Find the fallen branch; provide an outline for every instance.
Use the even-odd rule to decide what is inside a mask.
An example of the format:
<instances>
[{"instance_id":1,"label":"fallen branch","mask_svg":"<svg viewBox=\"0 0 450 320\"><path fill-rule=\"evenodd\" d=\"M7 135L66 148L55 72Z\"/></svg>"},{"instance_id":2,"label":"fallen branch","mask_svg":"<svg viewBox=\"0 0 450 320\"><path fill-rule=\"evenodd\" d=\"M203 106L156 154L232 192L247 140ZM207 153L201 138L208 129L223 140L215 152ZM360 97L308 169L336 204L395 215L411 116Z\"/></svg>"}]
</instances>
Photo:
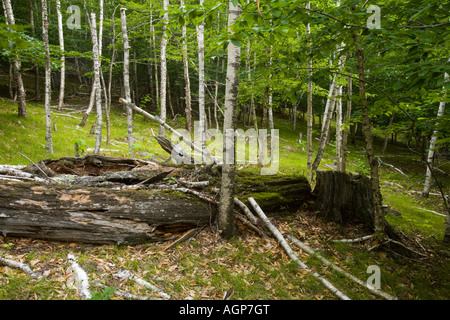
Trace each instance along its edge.
<instances>
[{"instance_id":1,"label":"fallen branch","mask_svg":"<svg viewBox=\"0 0 450 320\"><path fill-rule=\"evenodd\" d=\"M114 290L113 294L115 294L126 299L135 300L155 300L152 298L144 296L136 295L116 289L117 290ZM99 288L104 289L107 287L99 282L99 281L96 280L92 282L93 285Z\"/></svg>"},{"instance_id":2,"label":"fallen branch","mask_svg":"<svg viewBox=\"0 0 450 320\"><path fill-rule=\"evenodd\" d=\"M125 105L129 108L142 115L158 123L162 126L168 130L173 134L180 140L184 142L194 150L211 159L212 163L220 163L217 159L208 152L204 150L185 137L166 123L156 116L156 117L147 112L133 104L120 97L119 102Z\"/></svg>"},{"instance_id":3,"label":"fallen branch","mask_svg":"<svg viewBox=\"0 0 450 320\"><path fill-rule=\"evenodd\" d=\"M286 238L293 242L296 245L309 254L313 255L323 262L326 265L353 281L360 285L365 287L375 294L384 298L388 300L397 300L397 298L388 294L357 278L351 274L347 272L320 255L320 254L290 234L285 234Z\"/></svg>"},{"instance_id":4,"label":"fallen branch","mask_svg":"<svg viewBox=\"0 0 450 320\"><path fill-rule=\"evenodd\" d=\"M84 300L93 298L92 297L89 288L89 283L88 278L86 273L79 265L77 261L76 257L69 253L68 258L71 263L71 267L74 273L75 279L75 280L80 297L80 298Z\"/></svg>"},{"instance_id":5,"label":"fallen branch","mask_svg":"<svg viewBox=\"0 0 450 320\"><path fill-rule=\"evenodd\" d=\"M143 286L152 290L165 299L170 299L170 295L167 294L160 289L148 282L136 276L129 271L127 270L120 270L119 272L113 275L114 276L123 279L130 279Z\"/></svg>"},{"instance_id":6,"label":"fallen branch","mask_svg":"<svg viewBox=\"0 0 450 320\"><path fill-rule=\"evenodd\" d=\"M165 251L176 245L176 244L184 242L193 237L199 232L200 228L197 228L189 230L176 240L164 248L163 251Z\"/></svg>"},{"instance_id":7,"label":"fallen branch","mask_svg":"<svg viewBox=\"0 0 450 320\"><path fill-rule=\"evenodd\" d=\"M237 198L235 196L234 200L234 204L236 204L243 212L246 216L254 225L258 224L258 220L257 217L255 217L248 207L241 201Z\"/></svg>"},{"instance_id":8,"label":"fallen branch","mask_svg":"<svg viewBox=\"0 0 450 320\"><path fill-rule=\"evenodd\" d=\"M358 238L352 239L345 239L333 240L333 242L351 243L360 242L370 239L374 237L374 235L369 235Z\"/></svg>"},{"instance_id":9,"label":"fallen branch","mask_svg":"<svg viewBox=\"0 0 450 320\"><path fill-rule=\"evenodd\" d=\"M343 300L349 300L351 299L335 287L328 281L316 272L310 268L300 260L289 245L280 232L270 221L267 217L254 199L251 196L248 200L255 211L259 217L265 224L272 233L289 256L293 260L302 268L307 271L316 278L321 281L324 285L328 289L339 298Z\"/></svg>"},{"instance_id":10,"label":"fallen branch","mask_svg":"<svg viewBox=\"0 0 450 320\"><path fill-rule=\"evenodd\" d=\"M49 176L44 170L33 161L25 155L19 152L20 155L25 158L33 164L44 176L47 180L55 182L56 181L51 178ZM46 166L45 169L50 170Z\"/></svg>"},{"instance_id":11,"label":"fallen branch","mask_svg":"<svg viewBox=\"0 0 450 320\"><path fill-rule=\"evenodd\" d=\"M0 258L0 265L4 265L9 267L19 269L26 273L31 277L35 279L40 279L41 277L37 275L37 274L33 272L29 265L16 261L1 257Z\"/></svg>"}]
</instances>

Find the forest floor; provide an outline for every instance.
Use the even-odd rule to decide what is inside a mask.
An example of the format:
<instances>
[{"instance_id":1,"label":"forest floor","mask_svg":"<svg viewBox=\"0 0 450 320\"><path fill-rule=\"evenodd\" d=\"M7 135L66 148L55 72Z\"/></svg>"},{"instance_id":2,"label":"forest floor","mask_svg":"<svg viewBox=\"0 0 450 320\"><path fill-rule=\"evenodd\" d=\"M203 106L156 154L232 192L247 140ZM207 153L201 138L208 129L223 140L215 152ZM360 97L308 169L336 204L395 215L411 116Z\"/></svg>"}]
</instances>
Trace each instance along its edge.
<instances>
[{"instance_id":1,"label":"forest floor","mask_svg":"<svg viewBox=\"0 0 450 320\"><path fill-rule=\"evenodd\" d=\"M88 274L94 299L124 299L115 294L115 289L143 296L158 298L153 292L130 280L121 280L113 276L121 269L127 269L137 276L159 287L174 299L222 299L225 292L233 292L231 299L282 299L286 300L321 299L337 299L334 295L307 272L299 268L287 255L274 239L267 241L243 226L238 224L239 234L229 241L220 240L214 227L207 227L188 241L165 250L167 243L157 242L133 246L66 243L0 236L0 256L29 264L34 271L45 276L35 281L22 271L0 265L0 299L27 300L80 299L74 287L67 257L70 252L78 258L79 264ZM322 221L312 212L302 210L269 217L282 233L289 232L315 249L328 259L364 281L372 274L367 272L369 266L379 266L381 273L381 290L401 299L448 299L450 295L450 249L442 243L445 217L435 213L446 214L440 196L431 195L427 200L420 195L426 168L403 143L389 144L386 154L380 155L382 140L376 138L376 152L384 162L381 168L381 185L384 203L399 211L401 215L386 214L388 221L422 249L423 256L410 258L385 250L370 250L371 244L366 242L351 244L336 243L331 240L368 235L360 226L340 226ZM0 103L0 164L29 165L28 161L18 154L19 151L35 161L49 158L45 151L45 121L42 103L28 103L28 119L18 119L16 107L4 98ZM64 112L57 112L54 107L52 117L57 129L53 133L54 153L51 158L74 156L74 142L84 141L87 148L94 148L94 138L89 132L95 116L90 117L85 128L78 127L86 102L68 100ZM306 171L306 145L298 142L299 133L306 137L306 124L300 119L295 132L287 117L277 116L275 127L280 130L280 175L304 175ZM315 257L295 249L300 259L353 299L381 299L369 291L351 282L324 265ZM150 128L157 129L156 125L135 114L134 132L137 139L134 148L134 156L149 159L156 156L166 160L167 156L152 136ZM106 155L128 157L126 138L126 118L122 108L115 107L111 116L112 126L112 144L101 153ZM357 138L355 145L349 145L348 171L368 174L368 168L362 140ZM319 170L330 170L326 165L334 163L334 147L328 146ZM184 128L183 119L178 118L170 123L173 128ZM442 170L450 172L449 160L438 163ZM450 186L449 176L439 175L444 186ZM243 166L237 170L255 170ZM94 286L96 282L103 284L103 288ZM317 127L315 137L320 135Z\"/></svg>"}]
</instances>

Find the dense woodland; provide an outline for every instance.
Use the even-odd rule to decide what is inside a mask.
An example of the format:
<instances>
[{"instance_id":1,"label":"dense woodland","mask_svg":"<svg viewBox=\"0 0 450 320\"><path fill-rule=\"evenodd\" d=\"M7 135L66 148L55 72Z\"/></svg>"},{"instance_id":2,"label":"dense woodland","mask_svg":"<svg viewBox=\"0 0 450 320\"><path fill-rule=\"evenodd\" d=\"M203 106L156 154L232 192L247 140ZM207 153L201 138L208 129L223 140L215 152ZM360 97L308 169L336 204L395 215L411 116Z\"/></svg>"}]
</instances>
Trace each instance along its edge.
<instances>
[{"instance_id":1,"label":"dense woodland","mask_svg":"<svg viewBox=\"0 0 450 320\"><path fill-rule=\"evenodd\" d=\"M383 1L263 1L235 0L228 2L209 0L156 1L152 0L2 0L3 10L0 19L0 65L9 83L0 87L2 97L17 103L17 117L27 118L27 102L38 102L44 104L46 121L45 147L49 156L53 153L52 136L52 106L62 113L74 98L83 98L86 102L79 127L84 127L89 119L95 119L92 129L95 137L94 155L112 142L110 114L114 109L126 112L128 150L134 154L133 110L126 105L134 104L160 121L158 136L168 138L171 132L162 123L180 121L188 132L199 135L200 148L205 150L209 129L221 130L241 128L272 131L276 119L287 119L294 130L303 122L306 126L306 136L299 135L299 145L307 155L307 179L312 185L320 182L318 170L326 149L332 149L336 156L332 170L346 173L348 148L358 139L363 139L368 179L366 186L371 195L368 200L373 208L373 227L379 241L392 236L390 226L386 224L380 185L379 167L389 144L401 142L414 154L423 173L421 196L427 198L435 186L447 211L444 241L450 242L450 211L448 203L449 187L438 178L449 176L440 166L450 160L450 119L445 107L449 100L450 79L450 2L433 0ZM220 201L218 205L218 227L225 239L235 235L233 224L236 164L226 162L221 164ZM374 152L374 136L383 141L381 152ZM25 83L22 78L25 74L34 81Z\"/></svg>"}]
</instances>

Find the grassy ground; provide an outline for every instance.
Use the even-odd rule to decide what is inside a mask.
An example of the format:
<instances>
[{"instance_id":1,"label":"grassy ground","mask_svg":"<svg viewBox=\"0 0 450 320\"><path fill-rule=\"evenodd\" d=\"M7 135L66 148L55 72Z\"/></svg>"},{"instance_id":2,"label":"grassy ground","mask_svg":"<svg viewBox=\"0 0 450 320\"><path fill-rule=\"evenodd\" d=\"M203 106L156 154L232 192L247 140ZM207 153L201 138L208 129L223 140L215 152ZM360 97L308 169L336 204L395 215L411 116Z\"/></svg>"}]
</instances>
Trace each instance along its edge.
<instances>
[{"instance_id":1,"label":"grassy ground","mask_svg":"<svg viewBox=\"0 0 450 320\"><path fill-rule=\"evenodd\" d=\"M92 283L98 279L107 289L91 287L96 299L120 299L110 288L137 294L157 297L149 291L131 281L120 281L112 275L121 268L126 268L138 276L158 286L177 299L221 299L224 292L233 289L232 299L336 299L324 286L292 262L274 240L266 241L239 225L240 234L230 241L222 241L213 228L205 228L194 238L165 251L166 243L150 243L133 247L115 245L95 246L6 237L0 237L0 255L30 264L35 271L46 276L40 280L32 280L21 271L0 265L0 299L79 299L72 284L67 254L72 253L78 257L80 264L86 271ZM426 249L426 257L412 259L397 255L369 249L370 244L335 244L332 239L357 237L365 234L362 229L355 227L343 227L324 223L316 218L313 212L300 211L292 215L276 217L272 220L282 232L289 232L318 250L329 259L364 281L368 278L367 268L372 265L379 266L381 271L381 289L401 299L448 299L450 291L449 249L441 244L444 230L444 218L427 210L445 213L441 199L435 195L426 200L413 191L420 191L423 183L425 168L402 144L390 145L382 160L400 169L406 176L387 165L381 165L381 184L384 202L400 212L401 216L387 215L388 221L397 229L402 231L413 241ZM0 105L0 164L30 164L18 152L23 153L33 160L74 156L74 143L83 139L89 148L94 148L94 137L88 133L94 120L92 115L85 128L79 128L81 102L60 114L54 110L52 117L57 129L53 132L54 152L50 157L45 151L44 112L42 104L28 103L28 119L17 119L15 106L4 100ZM276 126L280 131L280 175L306 174L306 153L298 142L299 133L306 137L305 125L301 121L296 132L286 118L276 121ZM352 299L380 299L367 290L357 286L324 266L314 257L310 257L300 250L296 250L301 260L323 275ZM158 129L155 124L135 115L134 130L137 139L134 149L135 157L167 156L151 135L151 128ZM121 108L116 108L111 116L112 126L112 143L103 154L129 157L126 140L126 120ZM348 171L368 173L362 140L357 140L355 146L349 146ZM325 164L333 164L334 150L328 146L320 169L327 170ZM441 168L450 173L450 166L444 162ZM184 127L180 122L170 124L176 128ZM447 177L440 177L445 185L450 185ZM377 148L381 147L381 141L377 141Z\"/></svg>"}]
</instances>

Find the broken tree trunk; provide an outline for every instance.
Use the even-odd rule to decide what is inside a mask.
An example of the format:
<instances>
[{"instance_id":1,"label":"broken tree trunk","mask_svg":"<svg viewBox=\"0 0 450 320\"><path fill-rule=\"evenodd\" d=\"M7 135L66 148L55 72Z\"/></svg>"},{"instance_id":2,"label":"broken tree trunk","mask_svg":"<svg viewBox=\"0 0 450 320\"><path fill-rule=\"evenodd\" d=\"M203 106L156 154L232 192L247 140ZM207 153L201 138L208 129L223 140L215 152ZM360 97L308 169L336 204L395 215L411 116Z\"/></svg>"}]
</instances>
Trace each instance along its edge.
<instances>
[{"instance_id":1,"label":"broken tree trunk","mask_svg":"<svg viewBox=\"0 0 450 320\"><path fill-rule=\"evenodd\" d=\"M70 242L76 242L102 244L120 243L125 244L135 244L159 240L167 240L172 232L177 232L190 229L194 227L209 225L215 215L215 207L208 204L196 197L179 192L166 190L118 190L107 188L84 188L65 185L50 185L40 186L33 183L10 183L0 185L0 233L4 236L18 236Z\"/></svg>"},{"instance_id":2,"label":"broken tree trunk","mask_svg":"<svg viewBox=\"0 0 450 320\"><path fill-rule=\"evenodd\" d=\"M375 229L375 224L373 194L371 186L371 182L368 177L360 175L352 175L337 171L318 171L316 174L316 186L313 193L316 197L315 208L319 213L318 214L326 220L340 224L359 223L363 223L372 233ZM385 219L384 221L386 234L392 239L399 239L398 235Z\"/></svg>"}]
</instances>

